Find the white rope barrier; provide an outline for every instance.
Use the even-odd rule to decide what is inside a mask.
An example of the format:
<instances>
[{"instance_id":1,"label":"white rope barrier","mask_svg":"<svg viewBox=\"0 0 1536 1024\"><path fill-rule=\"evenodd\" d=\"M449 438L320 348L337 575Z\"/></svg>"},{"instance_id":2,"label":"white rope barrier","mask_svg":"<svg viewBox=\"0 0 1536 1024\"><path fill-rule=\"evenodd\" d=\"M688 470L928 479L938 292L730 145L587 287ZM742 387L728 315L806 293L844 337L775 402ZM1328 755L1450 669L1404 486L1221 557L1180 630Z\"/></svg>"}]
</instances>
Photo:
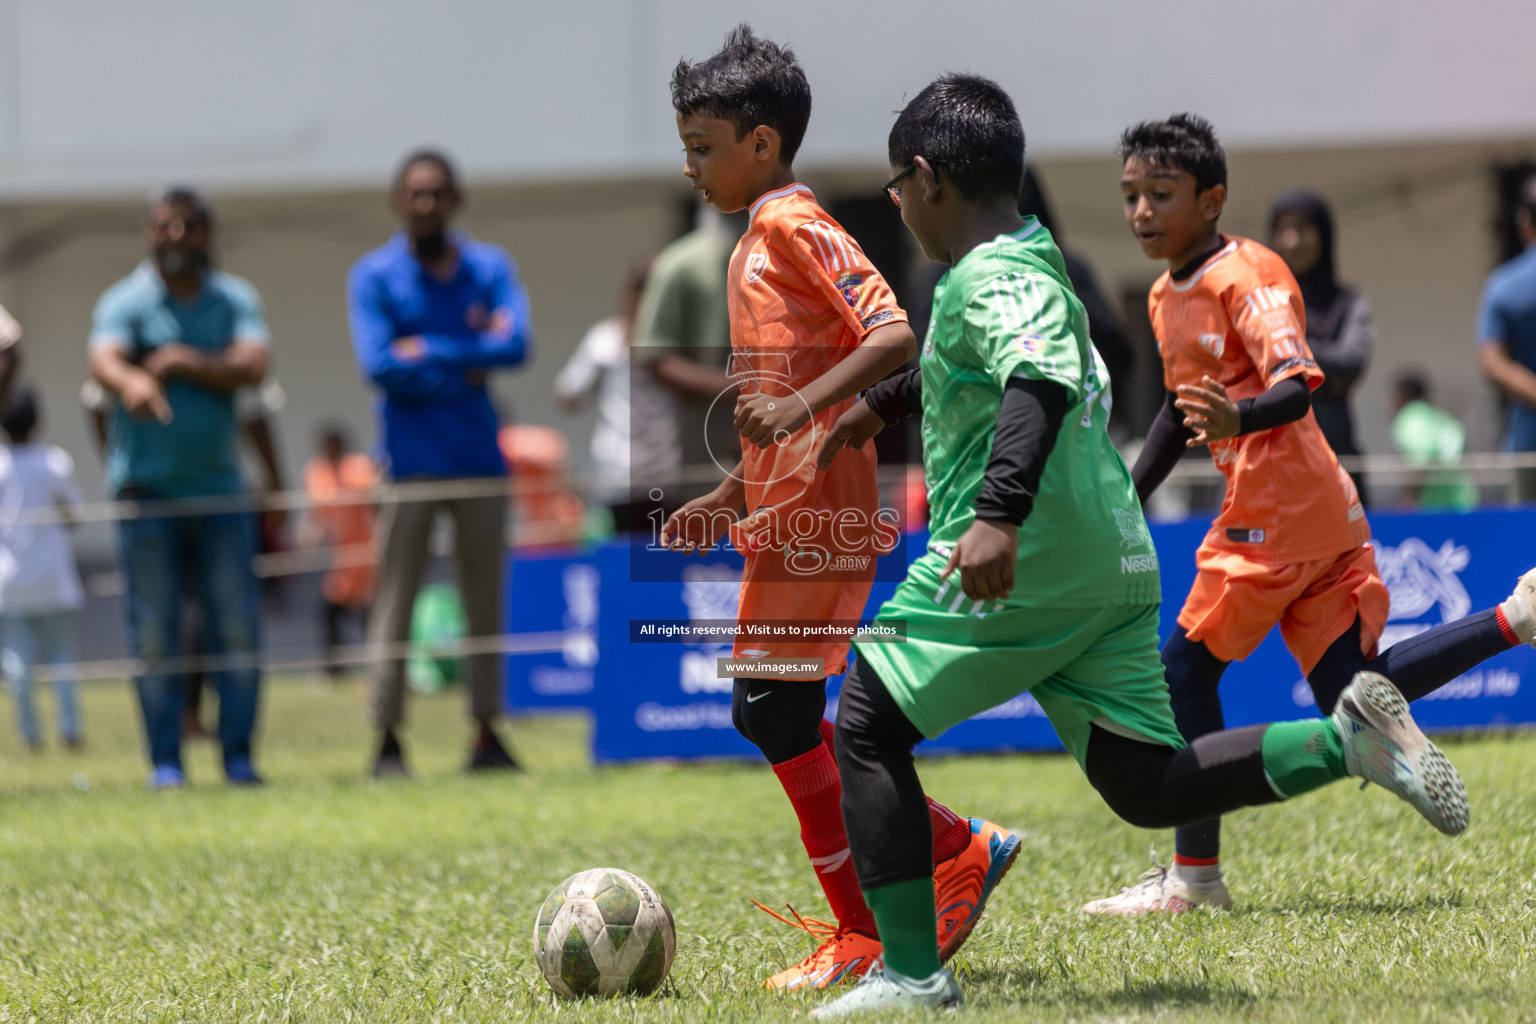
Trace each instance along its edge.
<instances>
[{"instance_id":1,"label":"white rope barrier","mask_svg":"<svg viewBox=\"0 0 1536 1024\"><path fill-rule=\"evenodd\" d=\"M499 634L440 641L427 646L410 640L376 646L370 644L344 645L313 656L297 657L257 652L243 652L220 655L186 655L152 661L127 658L35 666L33 676L34 682L51 682L61 678L79 681L116 680L154 673L177 675L255 669L268 673L289 673L320 670L335 664L357 666L412 657L456 658L482 654L532 654L561 652L570 633L559 631L535 633Z\"/></svg>"},{"instance_id":2,"label":"white rope barrier","mask_svg":"<svg viewBox=\"0 0 1536 1024\"><path fill-rule=\"evenodd\" d=\"M125 520L272 511L301 512L316 508L415 502L463 500L504 495L514 498L568 492L587 494L616 483L612 478L595 472L557 479L527 476L407 481L381 484L368 490L344 490L319 502L304 490L148 500L124 500L89 503L67 511L51 506L12 509L0 514L7 525L110 523ZM1536 469L1536 453L1470 453L1454 464L1423 464L1395 454L1339 457L1345 470L1387 480L1407 480L1427 474L1459 472L1478 478L1505 477L1518 470ZM718 483L724 474L714 466L694 467L656 478L651 485L635 485L639 490ZM1207 457L1182 459L1168 476L1169 483L1182 484L1214 482L1223 478L1220 471ZM886 465L881 470L882 484L901 483L905 467Z\"/></svg>"}]
</instances>

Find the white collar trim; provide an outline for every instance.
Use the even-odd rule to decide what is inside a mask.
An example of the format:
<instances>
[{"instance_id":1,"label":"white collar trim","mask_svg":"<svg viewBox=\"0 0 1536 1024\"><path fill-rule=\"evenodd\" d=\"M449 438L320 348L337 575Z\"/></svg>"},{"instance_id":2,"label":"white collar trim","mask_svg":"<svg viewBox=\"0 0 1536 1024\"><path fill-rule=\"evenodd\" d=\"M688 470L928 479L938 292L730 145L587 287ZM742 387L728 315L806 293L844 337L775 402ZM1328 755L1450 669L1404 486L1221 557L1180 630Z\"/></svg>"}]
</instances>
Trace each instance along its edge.
<instances>
[{"instance_id":1,"label":"white collar trim","mask_svg":"<svg viewBox=\"0 0 1536 1024\"><path fill-rule=\"evenodd\" d=\"M798 192L803 192L810 195L812 191L806 186L798 182L765 194L756 200L749 209L749 219L755 219L756 215L763 205L773 200L785 197Z\"/></svg>"},{"instance_id":2,"label":"white collar trim","mask_svg":"<svg viewBox=\"0 0 1536 1024\"><path fill-rule=\"evenodd\" d=\"M1181 283L1174 281L1170 271L1169 275L1170 287L1175 291L1184 292L1193 287L1216 262L1235 251L1237 244L1235 239L1230 241L1221 249L1206 261L1201 266L1188 280Z\"/></svg>"}]
</instances>

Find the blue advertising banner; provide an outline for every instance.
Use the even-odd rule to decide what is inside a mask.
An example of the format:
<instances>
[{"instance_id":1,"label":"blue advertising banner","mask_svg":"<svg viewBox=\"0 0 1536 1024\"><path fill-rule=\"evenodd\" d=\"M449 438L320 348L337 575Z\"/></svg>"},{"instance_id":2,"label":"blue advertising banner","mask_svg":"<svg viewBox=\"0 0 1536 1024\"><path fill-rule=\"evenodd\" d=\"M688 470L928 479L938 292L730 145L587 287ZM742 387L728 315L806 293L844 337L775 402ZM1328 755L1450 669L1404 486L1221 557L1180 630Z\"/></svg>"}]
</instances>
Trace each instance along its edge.
<instances>
[{"instance_id":1,"label":"blue advertising banner","mask_svg":"<svg viewBox=\"0 0 1536 1024\"><path fill-rule=\"evenodd\" d=\"M514 634L565 634L558 650L546 650L533 653L509 653L504 656L504 707L513 714L587 708L591 705L598 654L598 628L601 594L601 579L595 551L508 555L504 600L505 631ZM612 581L622 580L622 574L611 577Z\"/></svg>"},{"instance_id":2,"label":"blue advertising banner","mask_svg":"<svg viewBox=\"0 0 1536 1024\"><path fill-rule=\"evenodd\" d=\"M1521 574L1536 565L1536 506L1440 514L1374 511L1370 514L1377 565L1391 593L1391 611L1380 645L1382 650L1434 627L1494 606L1508 597ZM1428 731L1451 731L1536 722L1536 651L1526 645L1493 658L1414 703L1413 716ZM1309 688L1278 634L1275 630L1246 662L1233 665L1223 678L1221 694L1229 726L1303 717L1318 713ZM1152 527L1161 562L1164 598L1161 633L1167 637L1194 576L1193 553L1205 531L1206 523L1185 522Z\"/></svg>"},{"instance_id":3,"label":"blue advertising banner","mask_svg":"<svg viewBox=\"0 0 1536 1024\"><path fill-rule=\"evenodd\" d=\"M584 643L559 654L509 656L513 706L587 706L595 713L594 756L598 761L758 756L730 724L731 679L717 679L717 661L731 652L724 641L632 643L632 620L717 620L734 618L741 562L732 551L678 560L675 582L632 582L629 546L617 540L583 559L518 560L511 604L528 609L528 618L511 617L518 632L596 626L596 649ZM1386 512L1371 515L1378 565L1392 593L1392 610L1382 647L1503 601L1522 572L1536 564L1536 507L1437 515ZM1415 716L1429 730L1460 730L1536 721L1536 651L1521 647L1485 663L1415 704ZM1311 693L1276 630L1247 661L1231 667L1221 691L1229 726L1315 715ZM1061 749L1038 705L1026 693L922 746L920 753ZM1210 523L1192 520L1152 525L1163 574L1162 633L1166 636L1194 577L1194 552ZM876 582L867 615L894 590L894 582ZM921 551L925 537L913 534L895 558ZM840 678L829 683L829 709L834 706ZM591 691L578 693L579 680L591 678ZM580 565L572 582L565 565ZM603 614L595 614L600 590Z\"/></svg>"}]
</instances>

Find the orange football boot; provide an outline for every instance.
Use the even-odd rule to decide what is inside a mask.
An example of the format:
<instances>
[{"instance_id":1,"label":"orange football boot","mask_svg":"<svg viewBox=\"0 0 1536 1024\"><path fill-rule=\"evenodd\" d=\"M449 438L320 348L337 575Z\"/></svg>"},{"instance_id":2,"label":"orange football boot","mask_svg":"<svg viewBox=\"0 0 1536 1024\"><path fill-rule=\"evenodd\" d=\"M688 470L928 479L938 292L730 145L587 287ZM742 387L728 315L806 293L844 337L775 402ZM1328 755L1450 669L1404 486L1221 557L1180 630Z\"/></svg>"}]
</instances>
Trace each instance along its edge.
<instances>
[{"instance_id":1,"label":"orange football boot","mask_svg":"<svg viewBox=\"0 0 1536 1024\"><path fill-rule=\"evenodd\" d=\"M770 989L820 989L863 976L881 955L882 947L879 940L818 919L801 917L792 907L786 907L795 919L791 920L760 904L752 901L762 910L784 923L801 929L820 941L815 950L802 961L775 974L763 982L764 987Z\"/></svg>"},{"instance_id":2,"label":"orange football boot","mask_svg":"<svg viewBox=\"0 0 1536 1024\"><path fill-rule=\"evenodd\" d=\"M1021 841L1018 835L994 823L976 818L969 818L971 838L967 847L958 854L936 866L934 875L938 929L939 956L942 963L952 957L966 940L978 921L993 890L1012 865L1019 853Z\"/></svg>"}]
</instances>

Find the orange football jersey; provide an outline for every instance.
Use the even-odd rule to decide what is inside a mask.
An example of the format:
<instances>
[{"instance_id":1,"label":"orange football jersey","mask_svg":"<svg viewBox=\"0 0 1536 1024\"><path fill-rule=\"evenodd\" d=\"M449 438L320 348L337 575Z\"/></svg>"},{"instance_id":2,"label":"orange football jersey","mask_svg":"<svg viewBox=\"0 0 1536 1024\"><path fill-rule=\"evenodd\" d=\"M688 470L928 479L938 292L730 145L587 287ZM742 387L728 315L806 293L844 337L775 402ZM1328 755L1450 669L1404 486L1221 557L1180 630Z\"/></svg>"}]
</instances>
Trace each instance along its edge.
<instances>
[{"instance_id":1,"label":"orange football jersey","mask_svg":"<svg viewBox=\"0 0 1536 1024\"><path fill-rule=\"evenodd\" d=\"M1179 385L1197 385L1205 375L1220 382L1234 401L1254 397L1286 378L1301 376L1314 391L1324 380L1306 342L1304 305L1292 274L1278 255L1250 239L1232 237L1187 280L1176 283L1166 271L1150 289L1149 312L1163 363L1165 387L1174 393ZM1275 562L1303 562L1347 551L1369 541L1369 529L1355 486L1340 466L1310 411L1299 421L1210 444L1210 454L1226 478L1226 497L1205 543L1212 548L1242 552Z\"/></svg>"},{"instance_id":2,"label":"orange football jersey","mask_svg":"<svg viewBox=\"0 0 1536 1024\"><path fill-rule=\"evenodd\" d=\"M762 196L750 207L751 220L732 257L727 281L732 343L731 375L745 394L764 392L796 403L798 392L852 352L877 325L907 320L887 284L853 239L820 207L807 187L798 183ZM850 398L814 415L804 428L764 449L744 444L742 468L748 514L731 532L732 543L747 555L737 618L741 620L853 620L861 615L873 581L878 545L895 537L892 527L877 518L879 497L874 446L840 452L827 473L816 472L816 453L834 422L856 399ZM735 657L798 657L823 659L827 675L845 670L849 642L790 643L737 640Z\"/></svg>"}]
</instances>

